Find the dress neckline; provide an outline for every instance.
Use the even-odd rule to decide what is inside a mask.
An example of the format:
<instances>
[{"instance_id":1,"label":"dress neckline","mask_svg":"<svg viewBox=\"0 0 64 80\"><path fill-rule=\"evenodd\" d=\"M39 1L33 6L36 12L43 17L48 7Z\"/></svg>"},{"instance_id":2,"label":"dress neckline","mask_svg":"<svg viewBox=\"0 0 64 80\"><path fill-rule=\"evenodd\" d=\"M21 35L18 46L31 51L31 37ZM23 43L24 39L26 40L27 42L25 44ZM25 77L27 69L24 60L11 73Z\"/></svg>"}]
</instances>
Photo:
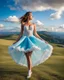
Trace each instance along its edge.
<instances>
[{"instance_id":1,"label":"dress neckline","mask_svg":"<svg viewBox=\"0 0 64 80\"><path fill-rule=\"evenodd\" d=\"M25 25L23 26L28 26L29 29L30 27L34 25Z\"/></svg>"}]
</instances>

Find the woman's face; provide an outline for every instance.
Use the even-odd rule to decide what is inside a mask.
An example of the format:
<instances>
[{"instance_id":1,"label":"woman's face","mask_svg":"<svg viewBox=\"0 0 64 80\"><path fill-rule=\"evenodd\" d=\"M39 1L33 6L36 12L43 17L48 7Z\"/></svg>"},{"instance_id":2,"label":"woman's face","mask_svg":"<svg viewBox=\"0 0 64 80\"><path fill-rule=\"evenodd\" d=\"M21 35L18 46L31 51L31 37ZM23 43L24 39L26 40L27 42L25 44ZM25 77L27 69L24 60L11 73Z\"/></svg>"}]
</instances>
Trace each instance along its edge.
<instances>
[{"instance_id":1,"label":"woman's face","mask_svg":"<svg viewBox=\"0 0 64 80\"><path fill-rule=\"evenodd\" d=\"M32 20L32 13L30 13L29 16L29 20Z\"/></svg>"}]
</instances>

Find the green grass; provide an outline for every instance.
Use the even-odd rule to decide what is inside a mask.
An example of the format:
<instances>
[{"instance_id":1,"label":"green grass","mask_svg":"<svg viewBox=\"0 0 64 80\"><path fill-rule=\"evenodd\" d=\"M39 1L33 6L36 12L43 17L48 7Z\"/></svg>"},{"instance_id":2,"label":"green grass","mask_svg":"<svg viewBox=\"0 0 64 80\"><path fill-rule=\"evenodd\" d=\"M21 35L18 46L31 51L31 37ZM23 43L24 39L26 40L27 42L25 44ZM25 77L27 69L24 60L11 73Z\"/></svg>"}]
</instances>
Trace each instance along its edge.
<instances>
[{"instance_id":1,"label":"green grass","mask_svg":"<svg viewBox=\"0 0 64 80\"><path fill-rule=\"evenodd\" d=\"M61 45L59 44L50 43L54 48L53 52L51 57L43 63L42 63L39 65L32 68L32 73L33 71L32 77L29 79L28 80L64 80L64 48L63 48L57 45ZM10 37L6 37L8 38L0 39L0 80L27 80L26 78L28 69L27 67L21 66L15 63L14 61L8 53L8 46L12 44L14 41L16 37L15 38L11 37L13 38Z\"/></svg>"}]
</instances>

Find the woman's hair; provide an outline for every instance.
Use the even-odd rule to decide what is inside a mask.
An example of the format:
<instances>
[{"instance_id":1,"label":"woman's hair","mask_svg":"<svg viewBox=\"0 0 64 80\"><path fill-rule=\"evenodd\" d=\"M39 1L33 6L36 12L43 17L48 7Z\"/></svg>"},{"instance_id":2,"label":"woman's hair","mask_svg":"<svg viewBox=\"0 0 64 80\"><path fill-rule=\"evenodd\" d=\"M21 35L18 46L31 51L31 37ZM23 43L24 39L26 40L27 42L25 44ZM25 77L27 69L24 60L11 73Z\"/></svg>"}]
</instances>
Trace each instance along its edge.
<instances>
[{"instance_id":1,"label":"woman's hair","mask_svg":"<svg viewBox=\"0 0 64 80\"><path fill-rule=\"evenodd\" d=\"M33 12L28 11L30 12L26 12L23 16L20 17L20 23L23 23L27 21L28 19L29 14Z\"/></svg>"}]
</instances>

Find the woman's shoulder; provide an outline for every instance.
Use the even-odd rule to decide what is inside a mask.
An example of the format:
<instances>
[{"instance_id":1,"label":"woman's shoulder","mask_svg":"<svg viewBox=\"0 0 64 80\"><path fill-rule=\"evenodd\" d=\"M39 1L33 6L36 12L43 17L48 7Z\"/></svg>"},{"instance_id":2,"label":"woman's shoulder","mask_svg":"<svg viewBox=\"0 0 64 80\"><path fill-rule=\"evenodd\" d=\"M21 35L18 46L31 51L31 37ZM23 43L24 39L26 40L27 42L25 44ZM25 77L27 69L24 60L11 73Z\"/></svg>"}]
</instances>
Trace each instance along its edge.
<instances>
[{"instance_id":1,"label":"woman's shoulder","mask_svg":"<svg viewBox=\"0 0 64 80\"><path fill-rule=\"evenodd\" d=\"M36 24L34 23L32 23L35 28L36 26Z\"/></svg>"},{"instance_id":2,"label":"woman's shoulder","mask_svg":"<svg viewBox=\"0 0 64 80\"><path fill-rule=\"evenodd\" d=\"M22 27L26 26L25 25L25 23L22 23Z\"/></svg>"},{"instance_id":3,"label":"woman's shoulder","mask_svg":"<svg viewBox=\"0 0 64 80\"><path fill-rule=\"evenodd\" d=\"M25 24L26 23L22 23L23 27Z\"/></svg>"}]
</instances>

